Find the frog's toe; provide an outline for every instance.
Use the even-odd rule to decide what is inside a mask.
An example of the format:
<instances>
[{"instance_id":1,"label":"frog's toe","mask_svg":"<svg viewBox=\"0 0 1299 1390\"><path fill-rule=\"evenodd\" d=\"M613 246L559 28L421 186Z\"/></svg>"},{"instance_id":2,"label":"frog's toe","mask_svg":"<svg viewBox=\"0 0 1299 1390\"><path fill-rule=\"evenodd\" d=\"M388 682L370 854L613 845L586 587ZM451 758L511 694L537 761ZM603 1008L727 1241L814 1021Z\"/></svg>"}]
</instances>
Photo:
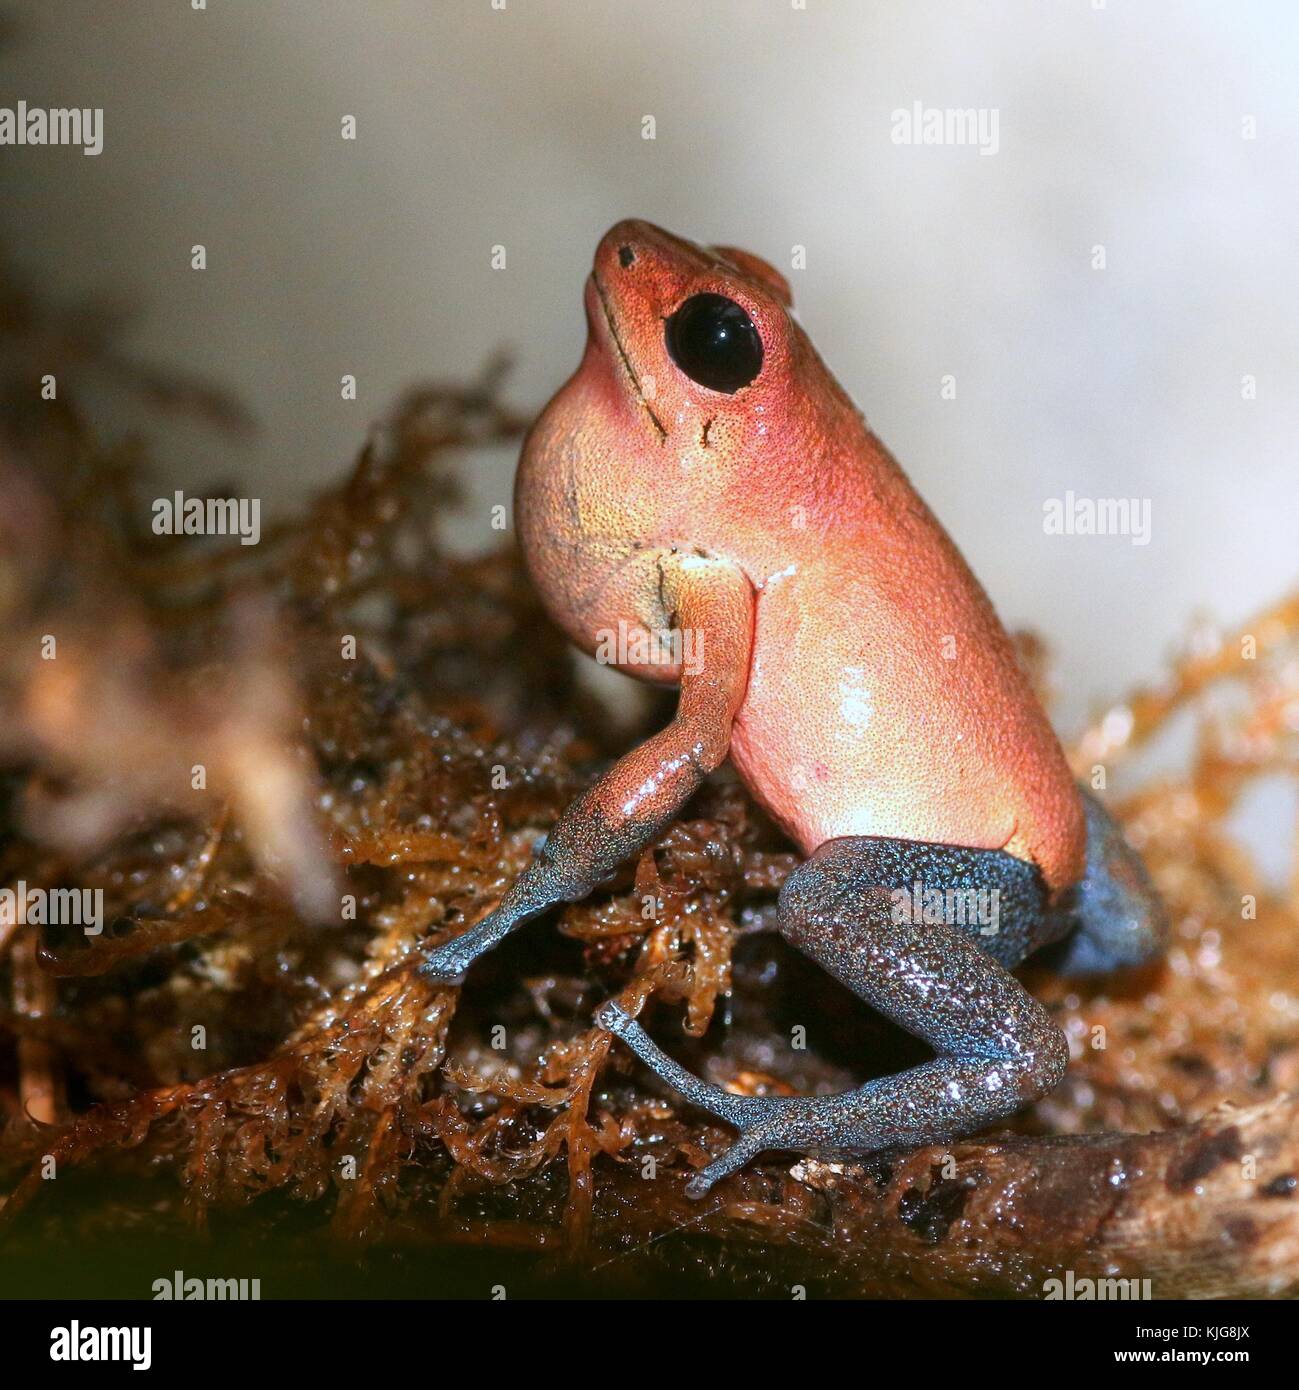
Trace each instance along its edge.
<instances>
[{"instance_id":1,"label":"frog's toe","mask_svg":"<svg viewBox=\"0 0 1299 1390\"><path fill-rule=\"evenodd\" d=\"M493 911L477 923L457 936L428 951L419 973L443 983L460 983L471 965L480 957L492 949L516 924L498 910Z\"/></svg>"},{"instance_id":2,"label":"frog's toe","mask_svg":"<svg viewBox=\"0 0 1299 1390\"><path fill-rule=\"evenodd\" d=\"M602 1004L594 1016L594 1022L601 1029L619 1037L625 1037L630 1030L639 1026L636 1022L616 1001L611 999Z\"/></svg>"},{"instance_id":3,"label":"frog's toe","mask_svg":"<svg viewBox=\"0 0 1299 1390\"><path fill-rule=\"evenodd\" d=\"M766 1102L760 1099L736 1095L704 1081L689 1072L660 1048L637 1020L630 1016L613 1000L600 1007L595 1016L596 1023L619 1038L654 1073L691 1103L738 1127L757 1117Z\"/></svg>"},{"instance_id":4,"label":"frog's toe","mask_svg":"<svg viewBox=\"0 0 1299 1390\"><path fill-rule=\"evenodd\" d=\"M719 1157L694 1174L687 1184L685 1190L687 1197L695 1201L705 1196L716 1182L740 1169L759 1153L774 1146L763 1131L756 1129L743 1132L742 1136Z\"/></svg>"},{"instance_id":5,"label":"frog's toe","mask_svg":"<svg viewBox=\"0 0 1299 1390\"><path fill-rule=\"evenodd\" d=\"M423 976L439 983L462 984L472 958L467 955L459 941L455 939L428 952L418 971Z\"/></svg>"},{"instance_id":6,"label":"frog's toe","mask_svg":"<svg viewBox=\"0 0 1299 1390\"><path fill-rule=\"evenodd\" d=\"M698 1200L707 1195L716 1179L708 1175L707 1169L695 1173L687 1183L685 1187L685 1195L692 1200Z\"/></svg>"}]
</instances>

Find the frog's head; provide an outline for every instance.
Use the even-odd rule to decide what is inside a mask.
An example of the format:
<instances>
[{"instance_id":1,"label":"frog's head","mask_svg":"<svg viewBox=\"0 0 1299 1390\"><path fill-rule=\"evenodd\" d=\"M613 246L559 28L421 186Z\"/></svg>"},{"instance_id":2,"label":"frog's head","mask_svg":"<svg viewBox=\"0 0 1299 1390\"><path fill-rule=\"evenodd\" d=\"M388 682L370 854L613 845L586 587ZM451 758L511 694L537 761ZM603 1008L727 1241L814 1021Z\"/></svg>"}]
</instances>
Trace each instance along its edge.
<instances>
[{"instance_id":1,"label":"frog's head","mask_svg":"<svg viewBox=\"0 0 1299 1390\"><path fill-rule=\"evenodd\" d=\"M790 286L778 271L749 252L695 245L638 219L619 222L600 240L585 288L588 340L580 367L547 406L525 445L516 488L521 537L533 573L574 636L583 622L572 615L579 579L614 605L627 599L620 575L633 551L673 547L718 548L718 538L744 525L744 516L807 489L826 442L854 411L791 314Z\"/></svg>"},{"instance_id":2,"label":"frog's head","mask_svg":"<svg viewBox=\"0 0 1299 1390\"><path fill-rule=\"evenodd\" d=\"M615 225L600 242L585 292L589 336L613 389L623 396L652 443L680 447L707 436L714 447L730 420L750 425L779 406L789 386L797 333L789 314L791 295L785 278L758 257L731 249L699 247L642 221L628 220Z\"/></svg>"}]
</instances>

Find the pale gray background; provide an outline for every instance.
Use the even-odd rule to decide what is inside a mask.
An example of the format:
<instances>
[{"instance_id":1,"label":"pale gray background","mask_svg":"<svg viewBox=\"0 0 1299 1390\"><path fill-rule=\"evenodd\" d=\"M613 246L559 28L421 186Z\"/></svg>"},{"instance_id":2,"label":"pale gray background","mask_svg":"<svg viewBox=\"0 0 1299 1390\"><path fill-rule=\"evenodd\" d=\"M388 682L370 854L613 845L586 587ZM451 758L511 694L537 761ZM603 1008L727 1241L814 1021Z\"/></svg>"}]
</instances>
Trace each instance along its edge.
<instances>
[{"instance_id":1,"label":"pale gray background","mask_svg":"<svg viewBox=\"0 0 1299 1390\"><path fill-rule=\"evenodd\" d=\"M583 333L579 288L598 234L617 217L640 214L694 238L744 245L785 266L795 242L808 247L808 269L793 276L802 322L962 546L1010 624L1037 627L1054 645L1066 731L1097 701L1152 673L1197 607L1234 622L1275 597L1295 579L1299 386L1299 23L1292 3L1093 0L870 3L774 0L510 0L502 13L485 0L214 0L199 14L184 0L8 4L21 32L0 59L0 102L106 107L104 153L0 148L0 232L13 259L63 293L110 290L142 310L131 346L235 387L261 419L261 436L238 453L199 429L171 429L159 454L169 483L232 475L271 507L338 473L393 394L413 378L462 376L500 343L518 348L515 400L539 405L577 361ZM1153 543L1044 536L1042 500L1066 491L1152 498ZM889 113L913 103L999 108L1001 153L892 145ZM476 496L459 541L485 534L485 502L507 496L512 459L475 460ZM339 400L341 373L359 376L360 402ZM209 271L189 270L192 243L208 245ZM343 113L359 118L358 142L339 139ZM942 374L958 377L957 401L939 399ZM1241 401L1242 374L1257 375L1258 400ZM508 270L489 269L495 242L508 247ZM1103 274L1089 266L1096 242L1109 252ZM657 141L641 140L644 114L657 117ZM1247 115L1257 117L1258 139L1241 139Z\"/></svg>"}]
</instances>

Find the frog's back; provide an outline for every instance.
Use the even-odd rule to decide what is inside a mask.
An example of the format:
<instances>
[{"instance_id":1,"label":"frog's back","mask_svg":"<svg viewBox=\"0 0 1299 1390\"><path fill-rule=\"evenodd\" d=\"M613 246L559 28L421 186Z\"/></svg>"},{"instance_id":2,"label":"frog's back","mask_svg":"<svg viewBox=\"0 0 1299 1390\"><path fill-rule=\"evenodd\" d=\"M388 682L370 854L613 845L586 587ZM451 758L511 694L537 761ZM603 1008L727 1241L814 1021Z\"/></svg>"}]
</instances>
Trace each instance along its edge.
<instances>
[{"instance_id":1,"label":"frog's back","mask_svg":"<svg viewBox=\"0 0 1299 1390\"><path fill-rule=\"evenodd\" d=\"M1082 872L1086 830L1080 797L1062 751L987 597L949 538L887 454L867 435L873 456L846 476L828 476L822 503L773 550L758 546L745 565L760 585L749 688L733 734L732 753L740 773L805 852L843 835L868 835L1000 849L1037 864L1052 892L1070 886Z\"/></svg>"}]
</instances>

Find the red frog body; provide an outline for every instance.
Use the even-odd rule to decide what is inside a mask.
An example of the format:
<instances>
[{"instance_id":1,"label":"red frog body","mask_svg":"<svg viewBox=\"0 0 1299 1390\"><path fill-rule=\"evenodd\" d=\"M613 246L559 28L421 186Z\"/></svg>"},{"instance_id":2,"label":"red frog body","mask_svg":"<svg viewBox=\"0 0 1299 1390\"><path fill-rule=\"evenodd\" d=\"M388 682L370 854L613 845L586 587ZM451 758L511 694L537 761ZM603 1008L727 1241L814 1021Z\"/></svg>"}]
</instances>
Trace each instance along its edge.
<instances>
[{"instance_id":1,"label":"red frog body","mask_svg":"<svg viewBox=\"0 0 1299 1390\"><path fill-rule=\"evenodd\" d=\"M579 897L668 823L704 776L729 755L746 784L809 859L781 893L781 932L870 1003L935 1044L938 1061L835 1098L734 1097L687 1074L615 1005L599 1018L678 1091L739 1127L741 1140L691 1181L696 1194L763 1148L861 1152L889 1143L966 1132L1055 1084L1065 1064L1059 1034L1007 970L1032 950L1074 934L1064 965L1095 970L1146 958L1156 947L1164 925L1149 880L1099 805L1081 792L987 596L946 533L825 366L791 312L789 285L771 266L744 251L702 248L641 221L622 221L601 239L584 293L589 336L581 364L548 405L525 440L516 483L516 516L528 568L550 612L579 646L643 678L681 685L681 703L673 725L621 760L561 817L533 864L488 919L432 952L428 972L451 979L510 930L557 902ZM1004 894L1015 918L991 933L942 922L923 936L898 919L898 894L914 881L941 889ZM990 1043L971 1018L970 992L981 991L981 1009L1005 1007ZM919 974L929 1020L921 1022L912 997ZM951 991L952 1017L941 1019L943 990Z\"/></svg>"},{"instance_id":2,"label":"red frog body","mask_svg":"<svg viewBox=\"0 0 1299 1390\"><path fill-rule=\"evenodd\" d=\"M731 731L731 757L747 784L806 854L833 837L874 834L1004 850L1038 864L1052 890L1076 883L1083 866L1085 834L1081 800L1060 749L986 595L952 542L834 379L789 311L785 282L751 257L704 250L638 221L616 225L600 243L587 289L588 345L579 369L550 403L524 448L516 486L516 514L532 575L549 608L579 646L594 653L604 634L633 622L658 633L670 626L658 596L658 560L698 552L731 562L756 594L753 651L745 696ZM673 370L662 324L687 297L708 292L727 297L745 309L765 347L760 377L740 392L722 395ZM678 667L625 664L635 674L677 682ZM629 266L618 263L622 247L635 248Z\"/></svg>"}]
</instances>

